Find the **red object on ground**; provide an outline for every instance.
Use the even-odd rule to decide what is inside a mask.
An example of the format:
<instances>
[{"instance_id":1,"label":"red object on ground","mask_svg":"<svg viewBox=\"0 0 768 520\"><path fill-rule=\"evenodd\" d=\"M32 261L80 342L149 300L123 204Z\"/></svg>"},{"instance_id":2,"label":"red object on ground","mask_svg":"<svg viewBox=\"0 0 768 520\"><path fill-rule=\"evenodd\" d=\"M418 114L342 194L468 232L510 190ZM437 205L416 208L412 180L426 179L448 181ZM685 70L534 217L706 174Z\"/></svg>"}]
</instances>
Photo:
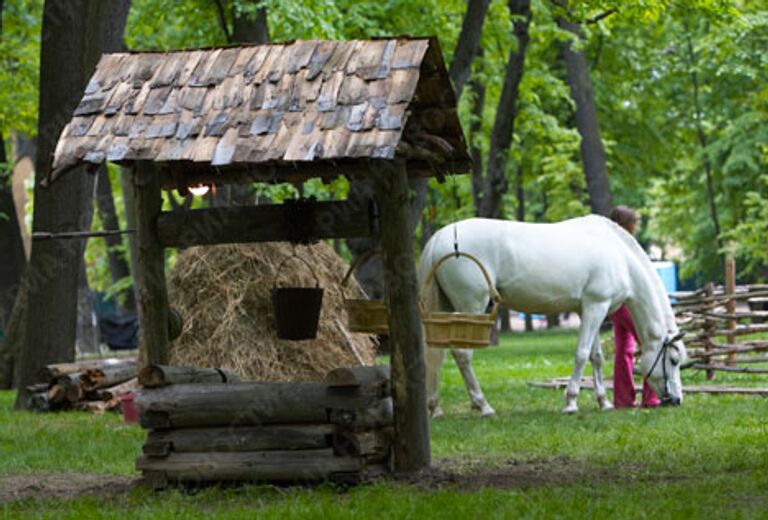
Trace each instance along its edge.
<instances>
[{"instance_id":1,"label":"red object on ground","mask_svg":"<svg viewBox=\"0 0 768 520\"><path fill-rule=\"evenodd\" d=\"M134 401L135 395L132 391L119 396L120 405L125 423L137 423L139 420L139 411Z\"/></svg>"}]
</instances>

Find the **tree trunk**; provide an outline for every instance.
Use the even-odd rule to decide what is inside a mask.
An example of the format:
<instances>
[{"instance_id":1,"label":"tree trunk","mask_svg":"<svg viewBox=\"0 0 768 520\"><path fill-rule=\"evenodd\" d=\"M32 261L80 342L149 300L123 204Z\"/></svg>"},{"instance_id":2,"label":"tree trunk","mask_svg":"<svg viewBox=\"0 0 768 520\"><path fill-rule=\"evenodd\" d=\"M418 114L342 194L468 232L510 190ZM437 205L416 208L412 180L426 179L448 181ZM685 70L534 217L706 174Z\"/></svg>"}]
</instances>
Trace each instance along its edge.
<instances>
[{"instance_id":1,"label":"tree trunk","mask_svg":"<svg viewBox=\"0 0 768 520\"><path fill-rule=\"evenodd\" d=\"M93 179L81 166L45 189L40 184L50 173L51 159L58 137L76 106L102 52L123 49L122 36L130 4L128 0L99 1L95 0L71 0L67 2L48 0L44 4L40 75L40 91L38 140L33 227L35 231L60 232L84 229L83 216L93 194ZM76 329L76 306L78 274L82 260L83 242L78 240L48 240L34 243L29 266L29 308L35 311L27 313L27 332L19 358L19 391L15 407L22 408L28 402L26 386L32 383L41 365L73 359Z\"/></svg>"},{"instance_id":2,"label":"tree trunk","mask_svg":"<svg viewBox=\"0 0 768 520\"><path fill-rule=\"evenodd\" d=\"M99 352L99 333L94 319L93 298L93 293L88 284L86 268L84 263L81 263L80 272L78 277L77 314L77 321L76 342L77 352L82 353L95 354Z\"/></svg>"},{"instance_id":3,"label":"tree trunk","mask_svg":"<svg viewBox=\"0 0 768 520\"><path fill-rule=\"evenodd\" d=\"M472 161L472 191L476 212L479 215L480 202L482 198L483 184L484 177L483 172L483 156L482 151L477 144L477 137L482 134L482 129L483 113L486 93L485 86L479 78L474 78L469 82L469 87L473 94L472 117L469 124L470 154Z\"/></svg>"},{"instance_id":4,"label":"tree trunk","mask_svg":"<svg viewBox=\"0 0 768 520\"><path fill-rule=\"evenodd\" d=\"M508 155L514 132L514 122L516 114L519 85L523 75L525 54L529 39L529 28L531 17L530 0L510 0L509 5L510 12L518 18L513 22L517 45L509 54L501 96L499 101L489 149L488 171L478 213L482 217L499 219L502 215L502 199L508 188L506 169Z\"/></svg>"},{"instance_id":5,"label":"tree trunk","mask_svg":"<svg viewBox=\"0 0 768 520\"><path fill-rule=\"evenodd\" d=\"M3 136L0 132L0 249L3 253L0 263L0 331L5 332L9 327L9 322L26 261L22 239L13 196L12 179L12 168L7 158ZM3 0L0 0L0 41L2 41L3 29Z\"/></svg>"},{"instance_id":6,"label":"tree trunk","mask_svg":"<svg viewBox=\"0 0 768 520\"><path fill-rule=\"evenodd\" d=\"M717 243L719 251L723 248L719 218L712 172L712 166L706 151L708 144L708 140L702 124L704 116L699 97L699 82L696 70L697 64L692 42L690 36L687 39L687 49L692 87L692 100L695 112L695 122L696 132L702 152L705 175L707 195L714 237Z\"/></svg>"},{"instance_id":7,"label":"tree trunk","mask_svg":"<svg viewBox=\"0 0 768 520\"><path fill-rule=\"evenodd\" d=\"M581 138L581 152L592 213L608 216L612 208L612 199L607 170L605 149L601 137L593 91L586 60L583 50L575 51L572 46L572 40L561 43L562 54L566 65L568 81L571 89L571 94L576 106L575 118L577 127ZM561 17L557 21L561 28L574 34L577 39L582 39L583 35L580 26Z\"/></svg>"},{"instance_id":8,"label":"tree trunk","mask_svg":"<svg viewBox=\"0 0 768 520\"><path fill-rule=\"evenodd\" d=\"M0 331L6 332L10 325L10 319L23 271L26 265L26 260L12 189L12 169L6 158L5 145L2 135L0 133L0 251L2 251L2 261L0 261Z\"/></svg>"},{"instance_id":9,"label":"tree trunk","mask_svg":"<svg viewBox=\"0 0 768 520\"><path fill-rule=\"evenodd\" d=\"M117 216L109 173L106 165L102 165L99 169L97 184L97 206L103 230L113 230L120 229L120 224ZM124 278L129 277L131 274L125 253L121 251L123 244L123 237L119 235L111 235L104 238L108 249L108 258L112 283L115 284ZM136 313L136 304L134 292L132 288L123 292L118 298L119 306L129 313Z\"/></svg>"},{"instance_id":10,"label":"tree trunk","mask_svg":"<svg viewBox=\"0 0 768 520\"><path fill-rule=\"evenodd\" d=\"M124 209L126 229L137 229L137 225L136 208L134 196L134 189L131 180L131 174L129 168L120 167L119 173ZM132 233L128 235L128 256L130 264L130 271L134 277L134 281L132 289L134 305L136 306L137 293L137 289L135 281L135 274L137 270L136 264L138 259L136 234ZM135 307L137 313L139 308Z\"/></svg>"},{"instance_id":11,"label":"tree trunk","mask_svg":"<svg viewBox=\"0 0 768 520\"><path fill-rule=\"evenodd\" d=\"M19 354L23 340L25 336L26 324L25 316L28 302L28 291L26 290L27 278L26 270L22 277L9 321L11 326L5 331L5 336L2 342L0 342L0 389L9 389L14 387L18 387L18 362Z\"/></svg>"},{"instance_id":12,"label":"tree trunk","mask_svg":"<svg viewBox=\"0 0 768 520\"><path fill-rule=\"evenodd\" d=\"M469 0L458 41L452 59L449 74L457 100L460 96L470 73L472 63L477 55L483 26L490 0Z\"/></svg>"}]
</instances>

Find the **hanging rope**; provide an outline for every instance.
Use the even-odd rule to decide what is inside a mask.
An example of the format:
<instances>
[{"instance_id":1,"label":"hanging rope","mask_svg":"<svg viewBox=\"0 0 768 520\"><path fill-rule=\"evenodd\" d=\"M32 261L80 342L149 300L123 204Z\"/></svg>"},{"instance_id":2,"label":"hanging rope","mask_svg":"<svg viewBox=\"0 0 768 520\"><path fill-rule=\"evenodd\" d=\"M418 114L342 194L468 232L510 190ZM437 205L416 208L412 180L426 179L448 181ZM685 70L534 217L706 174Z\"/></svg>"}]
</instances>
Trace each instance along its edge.
<instances>
[{"instance_id":1,"label":"hanging rope","mask_svg":"<svg viewBox=\"0 0 768 520\"><path fill-rule=\"evenodd\" d=\"M453 218L454 224L453 223L454 241L454 249L455 257L458 258L459 256L458 236L457 225L457 209L460 203L458 195L456 182L455 175L451 174L452 188L452 192L454 201L454 205L452 209Z\"/></svg>"}]
</instances>

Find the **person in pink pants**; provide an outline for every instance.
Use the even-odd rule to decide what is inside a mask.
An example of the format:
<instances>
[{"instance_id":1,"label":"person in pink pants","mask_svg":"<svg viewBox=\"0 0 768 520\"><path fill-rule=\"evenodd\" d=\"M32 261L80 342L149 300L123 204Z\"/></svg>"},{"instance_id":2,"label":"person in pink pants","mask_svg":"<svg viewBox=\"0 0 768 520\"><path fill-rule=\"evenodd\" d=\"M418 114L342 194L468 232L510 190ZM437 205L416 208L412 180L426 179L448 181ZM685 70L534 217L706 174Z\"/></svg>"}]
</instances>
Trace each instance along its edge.
<instances>
[{"instance_id":1,"label":"person in pink pants","mask_svg":"<svg viewBox=\"0 0 768 520\"><path fill-rule=\"evenodd\" d=\"M613 325L615 345L613 382L614 390L614 408L620 408L635 407L635 388L633 375L635 343L639 341L630 312L624 304L617 311L610 316ZM637 223L637 216L634 210L625 206L618 206L610 213L610 218L629 232L634 235ZM645 380L643 386L641 406L646 407L654 407L660 405L660 400Z\"/></svg>"}]
</instances>

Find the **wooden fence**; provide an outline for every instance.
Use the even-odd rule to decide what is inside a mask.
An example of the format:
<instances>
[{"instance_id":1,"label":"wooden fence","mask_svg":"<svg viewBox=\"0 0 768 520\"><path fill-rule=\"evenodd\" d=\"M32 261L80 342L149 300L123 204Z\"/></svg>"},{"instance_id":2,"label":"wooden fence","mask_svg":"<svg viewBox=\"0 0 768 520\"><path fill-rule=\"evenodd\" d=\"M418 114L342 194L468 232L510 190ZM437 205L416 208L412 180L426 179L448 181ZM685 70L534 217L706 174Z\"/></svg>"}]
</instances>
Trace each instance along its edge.
<instances>
[{"instance_id":1,"label":"wooden fence","mask_svg":"<svg viewBox=\"0 0 768 520\"><path fill-rule=\"evenodd\" d=\"M697 291L672 293L673 305L678 323L686 333L685 340L690 360L688 367L706 370L708 379L713 379L717 371L757 374L768 374L768 368L754 366L768 362L768 309L768 289L768 285L748 285L736 286L735 281L735 265L729 260L726 264L726 286L707 285Z\"/></svg>"}]
</instances>

